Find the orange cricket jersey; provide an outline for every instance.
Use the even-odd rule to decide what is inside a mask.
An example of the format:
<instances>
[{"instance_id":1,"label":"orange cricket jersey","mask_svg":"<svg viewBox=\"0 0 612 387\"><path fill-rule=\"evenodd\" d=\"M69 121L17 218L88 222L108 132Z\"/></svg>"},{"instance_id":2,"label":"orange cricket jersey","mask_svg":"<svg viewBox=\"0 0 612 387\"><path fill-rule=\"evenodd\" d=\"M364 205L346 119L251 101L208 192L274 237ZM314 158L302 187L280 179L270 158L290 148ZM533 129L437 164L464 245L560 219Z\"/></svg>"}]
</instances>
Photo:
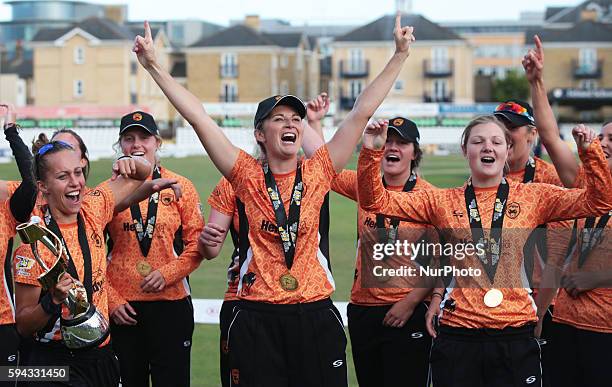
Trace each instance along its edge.
<instances>
[{"instance_id":1,"label":"orange cricket jersey","mask_svg":"<svg viewBox=\"0 0 612 387\"><path fill-rule=\"evenodd\" d=\"M11 284L9 284L5 270L10 270L10 266L4 261L7 257L9 240L16 234L15 228L17 224L11 213L9 206L9 200L0 203L0 254L3 254L0 258L0 277L2 281L0 289L0 325L15 323L15 313L12 295L10 289ZM9 188L9 197L15 191Z\"/></svg>"},{"instance_id":2,"label":"orange cricket jersey","mask_svg":"<svg viewBox=\"0 0 612 387\"><path fill-rule=\"evenodd\" d=\"M581 329L606 333L612 333L612 288L597 288L582 293L576 298L572 298L564 289L560 289L553 315L553 320L562 323ZM579 271L592 272L603 271L610 272L610 258L612 254L612 241L609 237L612 233L612 219L606 225L603 242L593 249L582 267L578 269L578 258L580 254L580 238L578 238L578 244L571 257L570 264L567 270L571 272ZM581 165L574 187L585 187L587 171ZM585 219L578 219L577 232L579 236L584 228ZM600 220L596 218L595 225Z\"/></svg>"},{"instance_id":3,"label":"orange cricket jersey","mask_svg":"<svg viewBox=\"0 0 612 387\"><path fill-rule=\"evenodd\" d=\"M492 287L484 271L482 278L454 277L448 286L443 304L442 324L468 328L494 328L517 327L537 320L535 303L530 294L529 284L524 281L521 274L523 269L522 248L529 232L519 233L520 229L528 231L543 223L606 213L612 206L612 191L600 188L612 186L612 180L598 140L585 152L581 151L581 158L589 170L586 189L567 189L547 184L532 183L526 184L510 181L503 230L517 229L516 234L504 233L502 256L498 264L495 282ZM379 176L379 167L383 152L363 148L360 154L358 168L358 182L360 203L364 210L402 219L432 224L439 229L449 230L450 237L460 241L472 239L464 194L465 186L449 189L416 191L407 193L385 190ZM497 187L474 188L484 229L490 227ZM490 308L484 304L484 296L490 287L499 288L504 296L502 302L498 307ZM475 256L460 260L452 259L454 265L460 268L468 264L475 268L480 262Z\"/></svg>"},{"instance_id":4,"label":"orange cricket jersey","mask_svg":"<svg viewBox=\"0 0 612 387\"><path fill-rule=\"evenodd\" d=\"M356 265L355 275L351 293L351 302L360 305L386 305L393 304L400 300L413 289L409 288L392 287L384 288L362 287L362 264L360 243L360 239L357 242ZM350 170L344 170L332 181L332 190L354 201L358 201L357 172ZM363 232L374 232L376 229L376 214L365 211L358 206L357 225L358 236L361 237ZM428 226L420 223L401 221L398 227L399 230L412 229L424 229ZM435 189L435 187L419 176L413 190ZM387 189L394 191L402 191L404 186L388 186ZM389 220L387 217L385 221L387 228L389 225Z\"/></svg>"},{"instance_id":5,"label":"orange cricket jersey","mask_svg":"<svg viewBox=\"0 0 612 387\"><path fill-rule=\"evenodd\" d=\"M151 196L149 200L145 200L139 203L142 219L146 222L149 201L158 199L158 206L155 227L149 252L146 258L142 254L136 234L135 227L129 208L116 215L109 224L107 229L112 243L112 249L109 253L107 273L109 282L117 293L112 295L110 302L110 309L129 301L178 300L190 295L190 290L186 277L200 265L202 259L197 249L197 241L204 224L201 212L199 196L192 182L186 178L164 168L160 168L162 177L176 179L182 188L182 196L178 201L172 190L167 189ZM150 264L153 270L159 270L167 283L162 292L146 293L141 290L140 285L144 277L137 270L137 264L144 260ZM182 252L175 250L175 242L182 243L183 247Z\"/></svg>"},{"instance_id":6,"label":"orange cricket jersey","mask_svg":"<svg viewBox=\"0 0 612 387\"><path fill-rule=\"evenodd\" d=\"M533 181L535 183L545 183L559 186L563 186L563 185L559 177L553 164L547 162L537 157L533 157L535 164L535 173ZM509 172L506 176L508 180L519 182L523 182L524 177L525 173L525 169L521 169L523 170L513 172Z\"/></svg>"},{"instance_id":7,"label":"orange cricket jersey","mask_svg":"<svg viewBox=\"0 0 612 387\"><path fill-rule=\"evenodd\" d=\"M217 185L212 192L208 199L208 203L212 208L219 212L232 217L232 226L234 235L232 241L238 236L239 224L239 217L236 205L236 197L233 188L226 178L222 177ZM230 258L227 275L228 282L228 286L224 296L224 301L230 301L239 300L237 295L239 279L239 270L238 266L239 262L238 248L238 244L234 242L234 249Z\"/></svg>"},{"instance_id":8,"label":"orange cricket jersey","mask_svg":"<svg viewBox=\"0 0 612 387\"><path fill-rule=\"evenodd\" d=\"M103 316L109 321L108 306L108 295L111 290L106 278L106 249L103 238L106 225L112 218L115 206L113 192L103 183L97 187L91 190L84 196L81 210L91 253L92 269L93 303ZM40 266L35 260L30 246L23 244L14 252L14 261L15 279L18 283L40 287L37 277L43 272ZM83 282L84 270L84 262L78 239L78 231L77 222L69 224L58 224L75 265L80 282ZM42 342L61 339L59 318L48 330L39 331L36 335L36 339ZM49 267L55 262L54 257L48 249L41 247L39 251L41 257ZM44 214L40 208L36 208L34 213L44 219ZM109 339L99 346L105 345L111 340Z\"/></svg>"},{"instance_id":9,"label":"orange cricket jersey","mask_svg":"<svg viewBox=\"0 0 612 387\"><path fill-rule=\"evenodd\" d=\"M283 304L312 302L327 298L331 295L335 287L328 258L321 250L319 244L322 237L319 230L321 211L332 181L336 174L326 146L321 146L312 157L301 162L303 187L297 243L292 269L287 268L283 251L270 198L267 191L262 166L256 159L241 150L231 173L230 181L237 197L244 205L245 220L248 224L248 248L245 248L246 259L240 268L239 297L247 300ZM289 207L295 176L294 172L274 175L287 214ZM299 282L295 291L286 291L281 287L280 278L289 272Z\"/></svg>"}]
</instances>

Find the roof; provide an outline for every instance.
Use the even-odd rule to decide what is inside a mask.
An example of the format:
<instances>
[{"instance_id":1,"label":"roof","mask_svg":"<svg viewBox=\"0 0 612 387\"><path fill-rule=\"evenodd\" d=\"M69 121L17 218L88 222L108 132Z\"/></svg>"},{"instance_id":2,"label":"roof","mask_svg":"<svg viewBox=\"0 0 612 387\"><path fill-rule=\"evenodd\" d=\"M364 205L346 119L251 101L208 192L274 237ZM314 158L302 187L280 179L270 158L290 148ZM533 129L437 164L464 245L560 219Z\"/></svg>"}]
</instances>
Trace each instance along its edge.
<instances>
[{"instance_id":1,"label":"roof","mask_svg":"<svg viewBox=\"0 0 612 387\"><path fill-rule=\"evenodd\" d=\"M171 72L172 77L177 78L185 78L186 76L186 62L184 61L178 61L180 62L175 62L172 67Z\"/></svg>"},{"instance_id":2,"label":"roof","mask_svg":"<svg viewBox=\"0 0 612 387\"><path fill-rule=\"evenodd\" d=\"M581 21L568 28L558 29L560 28L549 28L531 29L526 31L525 42L532 42L533 37L536 33L541 38L545 47L547 42L612 42L612 25L608 24L589 21Z\"/></svg>"},{"instance_id":3,"label":"roof","mask_svg":"<svg viewBox=\"0 0 612 387\"><path fill-rule=\"evenodd\" d=\"M597 9L602 12L598 16L603 20L605 19L610 20L612 17L612 0L587 0L574 7L551 7L550 16L549 13L549 9L546 10L546 15L545 20L549 23L574 23L580 21L582 11L589 9Z\"/></svg>"},{"instance_id":4,"label":"roof","mask_svg":"<svg viewBox=\"0 0 612 387\"><path fill-rule=\"evenodd\" d=\"M2 74L16 74L23 79L32 78L33 74L33 63L32 59L13 59L11 60L3 60L0 65L0 69Z\"/></svg>"},{"instance_id":5,"label":"roof","mask_svg":"<svg viewBox=\"0 0 612 387\"><path fill-rule=\"evenodd\" d=\"M269 39L277 45L281 47L290 48L294 48L300 45L303 33L267 33L263 35Z\"/></svg>"},{"instance_id":6,"label":"roof","mask_svg":"<svg viewBox=\"0 0 612 387\"><path fill-rule=\"evenodd\" d=\"M110 19L93 17L74 24L72 26L64 28L47 28L39 30L32 40L34 42L48 42L55 41L74 29L78 28L101 40L132 40L136 35L126 26L119 25Z\"/></svg>"},{"instance_id":7,"label":"roof","mask_svg":"<svg viewBox=\"0 0 612 387\"><path fill-rule=\"evenodd\" d=\"M144 34L144 29L141 24L140 26L129 25L127 28L129 28L131 34L135 35L133 36L139 35L143 36ZM151 26L151 32L154 39L157 35L162 29L161 27L157 26Z\"/></svg>"},{"instance_id":8,"label":"roof","mask_svg":"<svg viewBox=\"0 0 612 387\"><path fill-rule=\"evenodd\" d=\"M224 46L228 47L235 46L273 46L278 45L266 35L259 33L253 29L244 25L236 25L220 31L210 36L202 38L189 47L219 47Z\"/></svg>"},{"instance_id":9,"label":"roof","mask_svg":"<svg viewBox=\"0 0 612 387\"><path fill-rule=\"evenodd\" d=\"M395 15L386 15L366 25L357 28L344 35L337 37L334 41L390 41L393 37L393 31L395 23ZM414 34L418 41L445 40L464 40L460 36L448 29L427 19L421 15L411 14L406 14L402 16L402 26L409 25L414 27Z\"/></svg>"}]
</instances>

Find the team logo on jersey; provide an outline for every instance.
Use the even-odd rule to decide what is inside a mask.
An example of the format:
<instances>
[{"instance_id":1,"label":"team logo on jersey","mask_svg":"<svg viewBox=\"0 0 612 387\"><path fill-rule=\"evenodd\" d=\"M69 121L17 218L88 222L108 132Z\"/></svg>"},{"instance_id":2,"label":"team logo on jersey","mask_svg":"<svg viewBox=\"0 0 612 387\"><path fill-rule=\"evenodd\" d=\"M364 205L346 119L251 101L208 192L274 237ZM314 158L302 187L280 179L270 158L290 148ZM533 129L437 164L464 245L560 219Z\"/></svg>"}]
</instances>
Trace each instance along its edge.
<instances>
[{"instance_id":1,"label":"team logo on jersey","mask_svg":"<svg viewBox=\"0 0 612 387\"><path fill-rule=\"evenodd\" d=\"M143 117L142 116L140 113L136 113L132 115L134 116L132 117L134 121L141 121Z\"/></svg>"},{"instance_id":2,"label":"team logo on jersey","mask_svg":"<svg viewBox=\"0 0 612 387\"><path fill-rule=\"evenodd\" d=\"M240 381L239 374L239 369L234 368L234 369L231 370L231 373L232 383L237 385L238 383L239 385L239 379Z\"/></svg>"},{"instance_id":3,"label":"team logo on jersey","mask_svg":"<svg viewBox=\"0 0 612 387\"><path fill-rule=\"evenodd\" d=\"M521 211L520 205L516 202L509 203L506 209L506 213L509 218L514 219L518 217Z\"/></svg>"},{"instance_id":4,"label":"team logo on jersey","mask_svg":"<svg viewBox=\"0 0 612 387\"><path fill-rule=\"evenodd\" d=\"M165 193L161 195L161 203L167 206L171 204L174 200L174 198L172 194L165 194Z\"/></svg>"},{"instance_id":5,"label":"team logo on jersey","mask_svg":"<svg viewBox=\"0 0 612 387\"><path fill-rule=\"evenodd\" d=\"M101 236L94 232L91 236L91 239L94 243L97 248L101 248L103 246L103 242Z\"/></svg>"},{"instance_id":6,"label":"team logo on jersey","mask_svg":"<svg viewBox=\"0 0 612 387\"><path fill-rule=\"evenodd\" d=\"M534 383L537 379L535 375L534 377L533 375L525 379L526 384L530 384Z\"/></svg>"},{"instance_id":7,"label":"team logo on jersey","mask_svg":"<svg viewBox=\"0 0 612 387\"><path fill-rule=\"evenodd\" d=\"M337 360L335 360L332 364L333 367L336 368L340 367L344 364L343 360L339 359Z\"/></svg>"},{"instance_id":8,"label":"team logo on jersey","mask_svg":"<svg viewBox=\"0 0 612 387\"><path fill-rule=\"evenodd\" d=\"M29 270L32 268L35 262L34 259L18 255L16 256L17 260L17 264L16 266L18 270L20 269Z\"/></svg>"},{"instance_id":9,"label":"team logo on jersey","mask_svg":"<svg viewBox=\"0 0 612 387\"><path fill-rule=\"evenodd\" d=\"M92 196L101 196L101 191L98 189L94 189L96 190L90 190L88 194Z\"/></svg>"}]
</instances>

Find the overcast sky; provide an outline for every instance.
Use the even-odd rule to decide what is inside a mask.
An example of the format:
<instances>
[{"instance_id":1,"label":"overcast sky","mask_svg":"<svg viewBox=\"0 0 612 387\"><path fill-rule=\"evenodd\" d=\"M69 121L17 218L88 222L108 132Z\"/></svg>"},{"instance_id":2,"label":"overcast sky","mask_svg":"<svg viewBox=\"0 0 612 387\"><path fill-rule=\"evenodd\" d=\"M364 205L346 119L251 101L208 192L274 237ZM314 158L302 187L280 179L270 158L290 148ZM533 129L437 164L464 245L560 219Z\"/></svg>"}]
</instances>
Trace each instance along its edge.
<instances>
[{"instance_id":1,"label":"overcast sky","mask_svg":"<svg viewBox=\"0 0 612 387\"><path fill-rule=\"evenodd\" d=\"M247 14L257 14L264 18L279 18L287 20L296 25L311 24L362 24L375 19L384 14L392 13L395 9L395 0L305 0L301 1L289 0L126 0L122 1L110 0L94 0L95 3L115 4L119 3L128 4L128 16L130 20L200 19L227 26L230 19L241 19ZM580 0L514 0L506 1L484 0L413 0L412 12L421 14L434 21L506 20L518 19L521 11L544 11L547 6L566 6L579 4ZM0 20L10 20L10 7L3 4L0 7Z\"/></svg>"}]
</instances>

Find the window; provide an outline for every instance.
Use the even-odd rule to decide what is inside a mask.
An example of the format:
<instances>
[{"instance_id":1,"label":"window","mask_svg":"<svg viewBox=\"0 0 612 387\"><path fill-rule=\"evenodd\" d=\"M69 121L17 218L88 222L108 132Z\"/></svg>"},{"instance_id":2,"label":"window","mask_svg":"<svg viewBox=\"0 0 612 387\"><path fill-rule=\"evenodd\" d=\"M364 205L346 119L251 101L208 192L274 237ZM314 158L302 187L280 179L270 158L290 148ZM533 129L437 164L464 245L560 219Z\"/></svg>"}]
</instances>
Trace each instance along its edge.
<instances>
[{"instance_id":1,"label":"window","mask_svg":"<svg viewBox=\"0 0 612 387\"><path fill-rule=\"evenodd\" d=\"M130 92L130 104L135 105L138 103L138 99L137 94L132 92L131 94Z\"/></svg>"},{"instance_id":2,"label":"window","mask_svg":"<svg viewBox=\"0 0 612 387\"><path fill-rule=\"evenodd\" d=\"M433 83L433 94L434 100L439 101L443 101L447 96L447 81L443 79L436 79Z\"/></svg>"},{"instance_id":3,"label":"window","mask_svg":"<svg viewBox=\"0 0 612 387\"><path fill-rule=\"evenodd\" d=\"M238 89L236 84L232 82L227 82L222 84L221 99L220 97L221 102L237 102L238 100Z\"/></svg>"},{"instance_id":4,"label":"window","mask_svg":"<svg viewBox=\"0 0 612 387\"><path fill-rule=\"evenodd\" d=\"M130 73L131 75L135 75L137 74L138 64L136 61L131 61L130 64Z\"/></svg>"},{"instance_id":5,"label":"window","mask_svg":"<svg viewBox=\"0 0 612 387\"><path fill-rule=\"evenodd\" d=\"M594 72L597 68L597 52L595 48L581 48L579 51L579 66L581 71L588 72Z\"/></svg>"},{"instance_id":6,"label":"window","mask_svg":"<svg viewBox=\"0 0 612 387\"><path fill-rule=\"evenodd\" d=\"M432 47L432 65L431 69L436 72L445 72L449 70L448 50L447 47Z\"/></svg>"},{"instance_id":7,"label":"window","mask_svg":"<svg viewBox=\"0 0 612 387\"><path fill-rule=\"evenodd\" d=\"M82 80L75 80L73 84L73 94L75 98L79 98L83 96L84 94L84 85Z\"/></svg>"},{"instance_id":8,"label":"window","mask_svg":"<svg viewBox=\"0 0 612 387\"><path fill-rule=\"evenodd\" d=\"M392 88L396 91L402 91L404 88L404 82L401 80L397 80L394 84L394 88Z\"/></svg>"},{"instance_id":9,"label":"window","mask_svg":"<svg viewBox=\"0 0 612 387\"><path fill-rule=\"evenodd\" d=\"M237 56L235 53L223 53L221 57L221 77L237 77L238 73Z\"/></svg>"},{"instance_id":10,"label":"window","mask_svg":"<svg viewBox=\"0 0 612 387\"><path fill-rule=\"evenodd\" d=\"M350 97L354 99L356 99L361 93L364 87L364 82L361 80L351 80L349 84Z\"/></svg>"},{"instance_id":11,"label":"window","mask_svg":"<svg viewBox=\"0 0 612 387\"><path fill-rule=\"evenodd\" d=\"M348 68L349 72L354 73L363 73L365 70L365 63L363 51L362 49L349 49L349 64Z\"/></svg>"},{"instance_id":12,"label":"window","mask_svg":"<svg viewBox=\"0 0 612 387\"><path fill-rule=\"evenodd\" d=\"M280 67L283 68L287 68L288 64L288 56L283 54L280 58Z\"/></svg>"},{"instance_id":13,"label":"window","mask_svg":"<svg viewBox=\"0 0 612 387\"><path fill-rule=\"evenodd\" d=\"M289 94L289 82L286 80L281 80L280 85L280 95L285 95Z\"/></svg>"},{"instance_id":14,"label":"window","mask_svg":"<svg viewBox=\"0 0 612 387\"><path fill-rule=\"evenodd\" d=\"M85 60L85 52L83 47L82 46L78 46L74 48L74 64L79 64L77 65L84 64Z\"/></svg>"}]
</instances>

